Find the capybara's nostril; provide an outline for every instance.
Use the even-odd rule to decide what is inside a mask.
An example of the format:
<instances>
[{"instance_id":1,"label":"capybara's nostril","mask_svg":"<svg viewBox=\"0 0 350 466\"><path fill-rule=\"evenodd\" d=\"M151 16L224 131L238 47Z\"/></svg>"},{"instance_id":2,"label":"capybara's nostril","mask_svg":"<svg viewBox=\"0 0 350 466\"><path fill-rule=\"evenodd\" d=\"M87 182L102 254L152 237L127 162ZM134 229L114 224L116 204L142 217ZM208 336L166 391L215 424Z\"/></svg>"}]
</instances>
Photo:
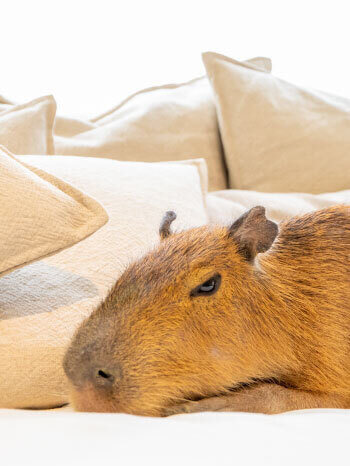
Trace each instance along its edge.
<instances>
[{"instance_id":1,"label":"capybara's nostril","mask_svg":"<svg viewBox=\"0 0 350 466\"><path fill-rule=\"evenodd\" d=\"M104 385L111 385L114 381L115 380L114 376L111 372L104 369L98 369L96 372L96 378L98 383L102 383Z\"/></svg>"}]
</instances>

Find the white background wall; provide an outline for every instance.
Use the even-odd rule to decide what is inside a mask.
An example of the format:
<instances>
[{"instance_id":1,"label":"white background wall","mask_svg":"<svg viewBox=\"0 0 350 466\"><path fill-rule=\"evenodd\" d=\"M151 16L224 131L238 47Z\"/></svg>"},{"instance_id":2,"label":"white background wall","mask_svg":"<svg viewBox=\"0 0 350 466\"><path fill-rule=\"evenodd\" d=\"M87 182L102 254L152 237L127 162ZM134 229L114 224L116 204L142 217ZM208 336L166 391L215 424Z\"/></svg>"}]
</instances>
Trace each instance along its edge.
<instances>
[{"instance_id":1,"label":"white background wall","mask_svg":"<svg viewBox=\"0 0 350 466\"><path fill-rule=\"evenodd\" d=\"M93 116L113 106L129 94L142 88L154 85L187 80L204 73L200 55L202 51L212 50L240 59L263 55L271 57L275 74L288 80L350 97L350 0L214 0L210 1L180 0L0 0L0 93L19 102L50 93L54 94L60 114Z\"/></svg>"}]
</instances>

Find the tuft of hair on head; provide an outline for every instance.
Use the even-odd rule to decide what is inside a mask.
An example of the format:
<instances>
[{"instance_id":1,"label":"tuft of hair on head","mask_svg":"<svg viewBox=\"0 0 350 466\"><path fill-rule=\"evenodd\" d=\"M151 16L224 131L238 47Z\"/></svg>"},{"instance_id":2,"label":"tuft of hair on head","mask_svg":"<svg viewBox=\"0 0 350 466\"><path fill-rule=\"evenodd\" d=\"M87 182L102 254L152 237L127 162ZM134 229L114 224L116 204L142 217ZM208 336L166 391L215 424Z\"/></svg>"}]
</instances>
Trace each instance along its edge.
<instances>
[{"instance_id":1,"label":"tuft of hair on head","mask_svg":"<svg viewBox=\"0 0 350 466\"><path fill-rule=\"evenodd\" d=\"M159 230L159 232L161 240L165 239L171 235L171 231L170 227L172 222L177 218L176 213L173 211L167 211L163 217Z\"/></svg>"}]
</instances>

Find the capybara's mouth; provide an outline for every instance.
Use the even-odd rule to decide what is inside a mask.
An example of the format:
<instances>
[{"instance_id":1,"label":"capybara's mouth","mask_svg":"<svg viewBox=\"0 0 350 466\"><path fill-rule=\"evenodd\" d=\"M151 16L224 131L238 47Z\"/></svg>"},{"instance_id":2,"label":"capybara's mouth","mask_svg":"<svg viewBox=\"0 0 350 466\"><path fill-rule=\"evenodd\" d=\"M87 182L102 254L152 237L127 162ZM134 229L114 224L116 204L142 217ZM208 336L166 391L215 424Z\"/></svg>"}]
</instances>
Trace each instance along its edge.
<instances>
[{"instance_id":1,"label":"capybara's mouth","mask_svg":"<svg viewBox=\"0 0 350 466\"><path fill-rule=\"evenodd\" d=\"M236 384L221 390L216 391L218 392L213 392L207 395L191 394L190 394L183 396L183 401L186 402L195 402L214 397L219 396L221 396L230 392L236 391L259 382L257 381L259 380L255 381L255 380L250 383L238 383Z\"/></svg>"},{"instance_id":2,"label":"capybara's mouth","mask_svg":"<svg viewBox=\"0 0 350 466\"><path fill-rule=\"evenodd\" d=\"M222 396L226 394L232 390L232 391L238 388L236 384L234 387L224 390L218 390L217 392L213 392L207 395L193 394L187 394L181 397L181 401L177 400L171 403L163 409L162 414L163 417L169 416L186 412L186 406L209 399Z\"/></svg>"},{"instance_id":3,"label":"capybara's mouth","mask_svg":"<svg viewBox=\"0 0 350 466\"><path fill-rule=\"evenodd\" d=\"M247 382L243 382L237 383L233 385L222 390L218 390L217 392L213 392L207 395L191 394L186 395L182 397L181 401L177 401L167 406L163 411L163 416L170 416L175 414L186 413L187 411L186 407L203 401L237 392L244 389L260 384L267 384L267 383L286 386L282 381L276 378L255 378ZM195 412L192 407L190 412Z\"/></svg>"}]
</instances>

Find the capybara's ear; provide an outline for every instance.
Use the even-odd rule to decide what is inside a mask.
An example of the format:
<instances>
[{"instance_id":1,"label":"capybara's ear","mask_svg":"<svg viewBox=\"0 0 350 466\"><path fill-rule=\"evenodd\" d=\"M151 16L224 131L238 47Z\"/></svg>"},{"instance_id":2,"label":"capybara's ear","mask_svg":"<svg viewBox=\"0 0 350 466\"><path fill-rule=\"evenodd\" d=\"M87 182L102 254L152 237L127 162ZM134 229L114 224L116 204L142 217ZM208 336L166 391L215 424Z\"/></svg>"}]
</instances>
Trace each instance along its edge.
<instances>
[{"instance_id":1,"label":"capybara's ear","mask_svg":"<svg viewBox=\"0 0 350 466\"><path fill-rule=\"evenodd\" d=\"M162 240L170 236L171 232L170 228L171 224L176 218L176 213L173 211L167 211L164 216L161 222L160 228L159 229L159 233Z\"/></svg>"},{"instance_id":2,"label":"capybara's ear","mask_svg":"<svg viewBox=\"0 0 350 466\"><path fill-rule=\"evenodd\" d=\"M277 224L267 219L265 215L265 208L261 206L257 206L248 211L236 220L229 228L229 234L237 243L239 248L239 252L249 261L253 260L257 254L267 251L273 243L278 233L278 228Z\"/></svg>"}]
</instances>

